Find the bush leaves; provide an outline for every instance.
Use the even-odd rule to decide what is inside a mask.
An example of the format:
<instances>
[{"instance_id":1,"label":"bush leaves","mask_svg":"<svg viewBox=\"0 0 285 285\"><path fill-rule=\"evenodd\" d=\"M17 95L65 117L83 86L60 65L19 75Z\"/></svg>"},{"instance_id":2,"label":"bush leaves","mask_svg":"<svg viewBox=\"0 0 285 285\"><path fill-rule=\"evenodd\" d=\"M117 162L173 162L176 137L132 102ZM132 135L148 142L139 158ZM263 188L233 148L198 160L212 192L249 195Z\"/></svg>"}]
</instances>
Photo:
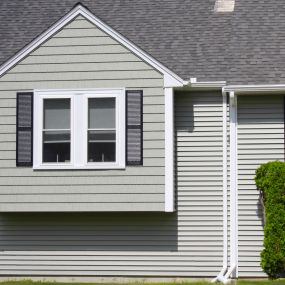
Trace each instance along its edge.
<instances>
[{"instance_id":1,"label":"bush leaves","mask_svg":"<svg viewBox=\"0 0 285 285\"><path fill-rule=\"evenodd\" d=\"M264 230L264 249L261 254L261 265L264 271L271 279L275 279L281 276L281 275L285 270L285 162L276 161L275 162L271 162L261 165L256 171L255 181L258 188L262 191L265 210L265 216L266 220Z\"/></svg>"}]
</instances>

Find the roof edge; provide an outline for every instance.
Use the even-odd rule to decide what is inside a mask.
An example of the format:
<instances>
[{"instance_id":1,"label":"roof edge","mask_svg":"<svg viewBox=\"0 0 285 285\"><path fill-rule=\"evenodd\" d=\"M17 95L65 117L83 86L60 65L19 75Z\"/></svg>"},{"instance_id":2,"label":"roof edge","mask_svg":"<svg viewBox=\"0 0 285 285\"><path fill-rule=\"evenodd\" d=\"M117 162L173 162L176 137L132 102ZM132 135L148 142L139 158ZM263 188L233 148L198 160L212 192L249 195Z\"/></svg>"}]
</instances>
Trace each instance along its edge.
<instances>
[{"instance_id":1,"label":"roof edge","mask_svg":"<svg viewBox=\"0 0 285 285\"><path fill-rule=\"evenodd\" d=\"M0 66L0 78L2 76L30 53L51 37L68 23L76 17L80 15L82 16L97 26L124 46L150 65L155 69L164 75L164 87L178 87L183 86L183 79L169 69L154 58L138 47L122 35L113 29L97 17L79 2L73 9L40 35Z\"/></svg>"},{"instance_id":2,"label":"roof edge","mask_svg":"<svg viewBox=\"0 0 285 285\"><path fill-rule=\"evenodd\" d=\"M224 87L224 92L234 92L237 94L251 94L270 93L282 93L282 95L285 91L285 84L258 84L254 85L229 85Z\"/></svg>"}]
</instances>

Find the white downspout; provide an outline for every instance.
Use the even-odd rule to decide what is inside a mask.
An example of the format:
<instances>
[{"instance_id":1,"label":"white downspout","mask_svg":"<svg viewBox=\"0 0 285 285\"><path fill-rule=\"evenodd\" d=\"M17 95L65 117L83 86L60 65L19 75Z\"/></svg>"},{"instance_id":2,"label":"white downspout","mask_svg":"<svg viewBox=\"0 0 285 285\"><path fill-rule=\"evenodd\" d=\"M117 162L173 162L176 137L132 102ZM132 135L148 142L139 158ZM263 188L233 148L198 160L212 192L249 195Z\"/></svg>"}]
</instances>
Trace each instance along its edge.
<instances>
[{"instance_id":1,"label":"white downspout","mask_svg":"<svg viewBox=\"0 0 285 285\"><path fill-rule=\"evenodd\" d=\"M228 244L227 239L228 223L227 221L228 217L227 213L228 209L227 204L227 137L227 97L225 89L222 89L223 101L223 267L219 274L211 281L212 283L217 282L221 282L225 284L229 283L231 281L230 277L237 277L238 244L237 233L238 235L237 228L237 183L237 104L236 97L234 92L230 92L230 266L229 270L227 265L228 251Z\"/></svg>"},{"instance_id":2,"label":"white downspout","mask_svg":"<svg viewBox=\"0 0 285 285\"><path fill-rule=\"evenodd\" d=\"M228 250L228 220L227 222L228 217L227 196L227 192L228 188L227 185L228 181L227 176L228 176L227 157L227 125L227 94L224 90L224 88L222 89L223 103L223 222L224 226L223 231L223 248L224 246L223 255L223 268L227 268Z\"/></svg>"},{"instance_id":3,"label":"white downspout","mask_svg":"<svg viewBox=\"0 0 285 285\"><path fill-rule=\"evenodd\" d=\"M235 268L232 273L232 277L237 278L238 276L237 272L238 262L238 213L237 215L238 207L238 173L237 162L238 164L237 157L237 98L234 91L230 91L230 224L230 250L231 254L230 259L231 266L232 268L235 264Z\"/></svg>"},{"instance_id":4,"label":"white downspout","mask_svg":"<svg viewBox=\"0 0 285 285\"><path fill-rule=\"evenodd\" d=\"M227 94L224 90L224 88L222 88L222 101L223 123L223 266L221 270L217 276L211 282L213 283L219 281L223 282L222 281L223 278L227 271L228 246L228 240L227 233L228 229L227 214L228 209L227 204L227 149Z\"/></svg>"}]
</instances>

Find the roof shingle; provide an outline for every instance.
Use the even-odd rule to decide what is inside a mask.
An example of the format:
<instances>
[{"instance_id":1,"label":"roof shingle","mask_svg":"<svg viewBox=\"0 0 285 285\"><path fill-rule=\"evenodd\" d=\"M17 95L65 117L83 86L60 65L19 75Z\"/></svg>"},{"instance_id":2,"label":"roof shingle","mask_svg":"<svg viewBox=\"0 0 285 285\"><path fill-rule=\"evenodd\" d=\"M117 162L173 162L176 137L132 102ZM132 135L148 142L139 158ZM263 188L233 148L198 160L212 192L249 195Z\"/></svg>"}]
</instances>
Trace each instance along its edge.
<instances>
[{"instance_id":1,"label":"roof shingle","mask_svg":"<svg viewBox=\"0 0 285 285\"><path fill-rule=\"evenodd\" d=\"M215 0L118 0L82 0L81 3L102 20L144 50L181 77L187 80L191 77L197 77L198 81L226 80L231 84L272 84L285 83L285 2L278 0L236 0L234 13L214 13ZM72 0L0 0L0 63L3 63L73 8L78 1Z\"/></svg>"}]
</instances>

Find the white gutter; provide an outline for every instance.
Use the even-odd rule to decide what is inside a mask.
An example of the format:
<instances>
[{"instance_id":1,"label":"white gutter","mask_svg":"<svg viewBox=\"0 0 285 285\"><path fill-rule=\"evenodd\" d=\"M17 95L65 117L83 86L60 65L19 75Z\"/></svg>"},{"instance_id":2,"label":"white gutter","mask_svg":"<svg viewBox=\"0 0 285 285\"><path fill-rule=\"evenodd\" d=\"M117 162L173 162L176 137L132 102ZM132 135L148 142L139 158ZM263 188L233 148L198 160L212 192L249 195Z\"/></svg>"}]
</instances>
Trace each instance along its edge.
<instances>
[{"instance_id":1,"label":"white gutter","mask_svg":"<svg viewBox=\"0 0 285 285\"><path fill-rule=\"evenodd\" d=\"M231 85L224 87L225 92L231 92L231 91L235 92L236 95L246 94L255 93L255 94L262 93L266 94L267 93L275 93L284 92L285 90L285 84L275 84L271 85Z\"/></svg>"},{"instance_id":2,"label":"white gutter","mask_svg":"<svg viewBox=\"0 0 285 285\"><path fill-rule=\"evenodd\" d=\"M224 87L226 83L223 81L219 81L221 82L204 82L190 83L189 85L193 88L216 88L220 89Z\"/></svg>"},{"instance_id":3,"label":"white gutter","mask_svg":"<svg viewBox=\"0 0 285 285\"><path fill-rule=\"evenodd\" d=\"M188 81L184 81L183 84L192 88L207 89L221 89L226 85L226 81L211 81L197 82L197 79L195 78L190 78L190 80Z\"/></svg>"}]
</instances>

